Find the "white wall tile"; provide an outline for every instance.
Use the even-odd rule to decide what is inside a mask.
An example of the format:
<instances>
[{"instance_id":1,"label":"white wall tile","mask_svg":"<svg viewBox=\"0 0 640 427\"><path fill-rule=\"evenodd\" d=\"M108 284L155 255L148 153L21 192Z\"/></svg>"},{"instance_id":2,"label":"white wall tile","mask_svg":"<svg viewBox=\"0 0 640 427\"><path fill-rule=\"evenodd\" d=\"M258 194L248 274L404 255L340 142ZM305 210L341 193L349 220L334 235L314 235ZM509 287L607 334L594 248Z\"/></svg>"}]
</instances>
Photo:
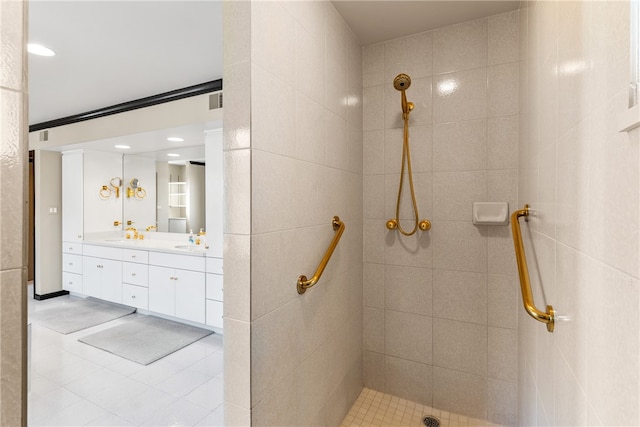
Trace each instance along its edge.
<instances>
[{"instance_id":1,"label":"white wall tile","mask_svg":"<svg viewBox=\"0 0 640 427\"><path fill-rule=\"evenodd\" d=\"M443 270L435 269L433 273L433 316L441 318L485 325L487 321L487 280L485 274Z\"/></svg>"},{"instance_id":2,"label":"white wall tile","mask_svg":"<svg viewBox=\"0 0 640 427\"><path fill-rule=\"evenodd\" d=\"M413 400L425 405L431 405L434 388L432 369L430 365L388 356L386 356L384 373L385 377L385 388L384 392L402 398Z\"/></svg>"},{"instance_id":3,"label":"white wall tile","mask_svg":"<svg viewBox=\"0 0 640 427\"><path fill-rule=\"evenodd\" d=\"M518 164L519 120L519 116L515 115L514 116L498 117L489 118L487 122L487 169L506 169L517 168Z\"/></svg>"},{"instance_id":4,"label":"white wall tile","mask_svg":"<svg viewBox=\"0 0 640 427\"><path fill-rule=\"evenodd\" d=\"M487 53L488 61L488 65L492 65L511 62L515 62L519 60L519 16L518 11L515 11L488 17L488 48Z\"/></svg>"},{"instance_id":5,"label":"white wall tile","mask_svg":"<svg viewBox=\"0 0 640 427\"><path fill-rule=\"evenodd\" d=\"M367 307L364 308L364 349L370 351L380 353L384 353L384 335L385 329L384 310Z\"/></svg>"},{"instance_id":6,"label":"white wall tile","mask_svg":"<svg viewBox=\"0 0 640 427\"><path fill-rule=\"evenodd\" d=\"M487 273L487 249L486 242L483 236L486 232L484 226L476 227L471 222L434 221L432 227L431 234L434 249L433 262L434 268L461 271L467 271Z\"/></svg>"},{"instance_id":7,"label":"white wall tile","mask_svg":"<svg viewBox=\"0 0 640 427\"><path fill-rule=\"evenodd\" d=\"M295 29L295 35L296 39L295 48L295 88L300 91L317 102L323 104L325 100L325 50L324 37L311 34L300 24L296 24Z\"/></svg>"},{"instance_id":8,"label":"white wall tile","mask_svg":"<svg viewBox=\"0 0 640 427\"><path fill-rule=\"evenodd\" d=\"M513 383L517 382L517 374L518 368L517 364L518 344L517 330L493 327L489 327L488 334L488 376L493 379L496 379Z\"/></svg>"},{"instance_id":9,"label":"white wall tile","mask_svg":"<svg viewBox=\"0 0 640 427\"><path fill-rule=\"evenodd\" d=\"M485 119L468 121L445 123L433 125L433 166L435 171L480 170L486 169L487 165L487 123Z\"/></svg>"},{"instance_id":10,"label":"white wall tile","mask_svg":"<svg viewBox=\"0 0 640 427\"><path fill-rule=\"evenodd\" d=\"M433 407L443 410L462 414L481 419L486 419L487 415L487 379L482 377L466 373L434 366L433 371Z\"/></svg>"},{"instance_id":11,"label":"white wall tile","mask_svg":"<svg viewBox=\"0 0 640 427\"><path fill-rule=\"evenodd\" d=\"M433 31L433 64L434 74L440 74L483 67L487 65L487 19L480 19L438 29Z\"/></svg>"},{"instance_id":12,"label":"white wall tile","mask_svg":"<svg viewBox=\"0 0 640 427\"><path fill-rule=\"evenodd\" d=\"M254 148L284 155L295 151L295 137L296 101L294 88L280 79L270 72L255 65L252 68L251 105L253 110L262 111L260 115L252 114L251 119L251 143Z\"/></svg>"},{"instance_id":13,"label":"white wall tile","mask_svg":"<svg viewBox=\"0 0 640 427\"><path fill-rule=\"evenodd\" d=\"M317 163L324 161L327 144L327 111L323 106L300 92L295 92L295 156L299 159Z\"/></svg>"},{"instance_id":14,"label":"white wall tile","mask_svg":"<svg viewBox=\"0 0 640 427\"><path fill-rule=\"evenodd\" d=\"M295 34L295 20L286 9L284 1L269 2L251 3L251 60L260 67L271 72L277 78L283 82L288 81L295 68L296 40ZM258 89L266 89L270 86L263 87L259 84L253 84ZM255 110L253 104L251 109Z\"/></svg>"},{"instance_id":15,"label":"white wall tile","mask_svg":"<svg viewBox=\"0 0 640 427\"><path fill-rule=\"evenodd\" d=\"M457 172L434 172L433 177L433 219L438 220L471 221L472 217L472 206L474 202L487 200L487 177L485 171L461 171Z\"/></svg>"},{"instance_id":16,"label":"white wall tile","mask_svg":"<svg viewBox=\"0 0 640 427\"><path fill-rule=\"evenodd\" d=\"M364 305L369 307L384 308L385 302L385 274L384 276L385 269L384 265L380 264L365 263L364 268L364 275L363 279L364 287Z\"/></svg>"},{"instance_id":17,"label":"white wall tile","mask_svg":"<svg viewBox=\"0 0 640 427\"><path fill-rule=\"evenodd\" d=\"M432 315L432 269L401 266L386 265L384 271L384 306L387 310L391 310L428 316Z\"/></svg>"},{"instance_id":18,"label":"white wall tile","mask_svg":"<svg viewBox=\"0 0 640 427\"><path fill-rule=\"evenodd\" d=\"M487 68L478 68L471 70L439 75L433 78L433 123L439 123L478 119L487 117Z\"/></svg>"},{"instance_id":19,"label":"white wall tile","mask_svg":"<svg viewBox=\"0 0 640 427\"><path fill-rule=\"evenodd\" d=\"M385 83L392 83L396 76L401 73L407 74L413 79L428 77L432 75L432 32L424 32L413 35L392 40L384 43Z\"/></svg>"},{"instance_id":20,"label":"white wall tile","mask_svg":"<svg viewBox=\"0 0 640 427\"><path fill-rule=\"evenodd\" d=\"M513 276L506 276L489 274L487 277L488 289L488 325L516 329L517 325L518 310L522 309L521 306L519 291L519 282L517 277Z\"/></svg>"},{"instance_id":21,"label":"white wall tile","mask_svg":"<svg viewBox=\"0 0 640 427\"><path fill-rule=\"evenodd\" d=\"M384 115L385 111L384 107L385 103L384 94L384 87L380 86L376 86L372 87L365 87L363 90L363 131L368 131L373 130L384 129Z\"/></svg>"},{"instance_id":22,"label":"white wall tile","mask_svg":"<svg viewBox=\"0 0 640 427\"><path fill-rule=\"evenodd\" d=\"M363 46L363 87L378 86L385 83L385 43L380 43L378 44Z\"/></svg>"},{"instance_id":23,"label":"white wall tile","mask_svg":"<svg viewBox=\"0 0 640 427\"><path fill-rule=\"evenodd\" d=\"M433 318L433 365L486 377L487 373L487 326L473 323L461 322L447 319Z\"/></svg>"},{"instance_id":24,"label":"white wall tile","mask_svg":"<svg viewBox=\"0 0 640 427\"><path fill-rule=\"evenodd\" d=\"M518 416L517 411L517 397L518 393L517 384L489 379L488 386L487 417L488 421L502 425L517 425Z\"/></svg>"},{"instance_id":25,"label":"white wall tile","mask_svg":"<svg viewBox=\"0 0 640 427\"><path fill-rule=\"evenodd\" d=\"M432 348L433 344L432 331L432 318L429 316L425 316L388 310L386 310L384 320L384 351L387 355L422 363L428 364L432 364Z\"/></svg>"},{"instance_id":26,"label":"white wall tile","mask_svg":"<svg viewBox=\"0 0 640 427\"><path fill-rule=\"evenodd\" d=\"M518 87L519 77L518 73L519 69L518 63L516 62L487 67L487 83L488 87L487 94L487 117L506 116L518 114L519 110L519 91Z\"/></svg>"},{"instance_id":27,"label":"white wall tile","mask_svg":"<svg viewBox=\"0 0 640 427\"><path fill-rule=\"evenodd\" d=\"M364 175L383 174L385 166L385 132L382 130L376 130L374 131L367 131L363 133L363 171Z\"/></svg>"}]
</instances>

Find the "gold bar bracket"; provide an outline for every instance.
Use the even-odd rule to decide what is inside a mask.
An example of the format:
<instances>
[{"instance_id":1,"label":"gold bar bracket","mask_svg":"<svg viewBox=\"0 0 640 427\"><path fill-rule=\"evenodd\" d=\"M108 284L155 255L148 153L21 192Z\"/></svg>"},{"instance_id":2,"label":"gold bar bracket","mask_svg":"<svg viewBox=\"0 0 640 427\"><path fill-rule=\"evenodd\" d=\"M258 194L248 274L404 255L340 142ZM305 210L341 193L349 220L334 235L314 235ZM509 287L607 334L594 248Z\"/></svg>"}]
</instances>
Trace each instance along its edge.
<instances>
[{"instance_id":1,"label":"gold bar bracket","mask_svg":"<svg viewBox=\"0 0 640 427\"><path fill-rule=\"evenodd\" d=\"M345 226L338 216L334 216L332 220L332 227L336 232L333 239L319 265L318 266L314 275L310 280L304 275L300 275L297 281L297 290L298 294L303 294L309 288L315 285L319 280L336 247L344 231Z\"/></svg>"},{"instance_id":2,"label":"gold bar bracket","mask_svg":"<svg viewBox=\"0 0 640 427\"><path fill-rule=\"evenodd\" d=\"M546 312L542 312L535 306L531 289L527 263L522 240L522 236L520 228L519 217L525 217L525 222L530 213L529 207L526 203L523 209L513 212L510 219L511 224L515 250L516 260L518 268L519 277L524 308L530 316L539 321L546 324L548 332L554 332L554 328L556 313L551 305L547 305Z\"/></svg>"}]
</instances>

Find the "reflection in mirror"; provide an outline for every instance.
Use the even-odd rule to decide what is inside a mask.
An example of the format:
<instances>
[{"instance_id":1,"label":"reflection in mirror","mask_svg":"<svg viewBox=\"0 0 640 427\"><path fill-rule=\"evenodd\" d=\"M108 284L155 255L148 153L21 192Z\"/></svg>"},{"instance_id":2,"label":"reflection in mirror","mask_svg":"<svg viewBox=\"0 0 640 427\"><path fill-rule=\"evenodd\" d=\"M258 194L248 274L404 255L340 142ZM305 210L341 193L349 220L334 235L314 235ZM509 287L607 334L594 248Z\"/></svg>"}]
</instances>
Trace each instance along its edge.
<instances>
[{"instance_id":1,"label":"reflection in mirror","mask_svg":"<svg viewBox=\"0 0 640 427\"><path fill-rule=\"evenodd\" d=\"M132 221L138 229L157 227L157 231L166 232L187 233L192 230L196 234L201 228L206 230L205 217L205 146L200 146L131 155L124 155L124 170L125 182L129 182L127 193L131 192L132 196L125 201L124 212L125 221ZM149 196L143 196L153 194L152 203ZM148 192L144 188L154 190Z\"/></svg>"}]
</instances>

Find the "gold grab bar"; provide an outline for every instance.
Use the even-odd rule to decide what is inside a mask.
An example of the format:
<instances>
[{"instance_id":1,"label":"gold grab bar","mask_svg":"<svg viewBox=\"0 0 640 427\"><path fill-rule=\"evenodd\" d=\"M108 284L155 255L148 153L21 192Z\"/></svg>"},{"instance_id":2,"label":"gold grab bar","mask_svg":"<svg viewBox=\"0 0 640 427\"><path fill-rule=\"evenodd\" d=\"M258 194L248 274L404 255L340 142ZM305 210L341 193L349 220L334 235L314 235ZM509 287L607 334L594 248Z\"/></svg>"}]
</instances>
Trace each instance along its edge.
<instances>
[{"instance_id":1,"label":"gold grab bar","mask_svg":"<svg viewBox=\"0 0 640 427\"><path fill-rule=\"evenodd\" d=\"M523 209L513 212L511 216L511 224L515 250L524 308L530 316L539 321L545 323L549 332L554 332L555 312L551 305L547 305L546 312L542 312L535 306L532 293L531 288L528 270L520 228L519 217L529 217L529 207L526 203Z\"/></svg>"},{"instance_id":2,"label":"gold grab bar","mask_svg":"<svg viewBox=\"0 0 640 427\"><path fill-rule=\"evenodd\" d=\"M324 256L320 262L313 277L309 279L304 275L300 275L297 282L297 290L299 294L303 294L307 289L315 285L319 280L339 241L344 231L345 226L338 216L333 216L332 223L333 228L336 232L332 241Z\"/></svg>"}]
</instances>

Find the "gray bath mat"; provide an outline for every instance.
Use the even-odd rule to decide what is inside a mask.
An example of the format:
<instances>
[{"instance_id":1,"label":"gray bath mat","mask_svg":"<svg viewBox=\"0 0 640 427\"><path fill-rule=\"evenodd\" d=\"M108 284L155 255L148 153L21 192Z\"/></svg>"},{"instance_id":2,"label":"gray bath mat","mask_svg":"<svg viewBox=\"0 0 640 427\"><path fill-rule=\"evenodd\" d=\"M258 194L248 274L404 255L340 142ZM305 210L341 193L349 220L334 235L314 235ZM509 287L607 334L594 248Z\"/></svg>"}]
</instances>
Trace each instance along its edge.
<instances>
[{"instance_id":1,"label":"gray bath mat","mask_svg":"<svg viewBox=\"0 0 640 427\"><path fill-rule=\"evenodd\" d=\"M143 365L147 365L172 353L214 332L152 316L136 315L128 318L126 322L111 328L79 338L79 341L101 349Z\"/></svg>"},{"instance_id":2,"label":"gray bath mat","mask_svg":"<svg viewBox=\"0 0 640 427\"><path fill-rule=\"evenodd\" d=\"M136 311L136 308L115 304L89 297L84 299L74 301L55 307L32 313L30 317L33 322L37 323L46 328L54 330L63 334L67 334L98 325L130 314Z\"/></svg>"}]
</instances>

